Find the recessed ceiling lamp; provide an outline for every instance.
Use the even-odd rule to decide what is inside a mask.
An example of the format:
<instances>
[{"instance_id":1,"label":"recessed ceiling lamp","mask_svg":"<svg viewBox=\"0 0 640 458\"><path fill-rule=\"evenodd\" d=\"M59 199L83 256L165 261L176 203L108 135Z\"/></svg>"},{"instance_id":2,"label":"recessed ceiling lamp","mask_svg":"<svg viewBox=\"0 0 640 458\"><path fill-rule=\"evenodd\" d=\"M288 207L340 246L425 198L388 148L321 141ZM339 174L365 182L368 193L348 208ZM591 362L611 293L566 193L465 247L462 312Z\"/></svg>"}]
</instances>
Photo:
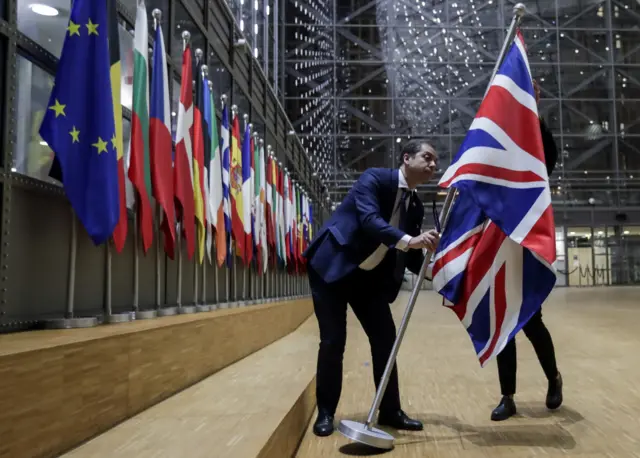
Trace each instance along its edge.
<instances>
[{"instance_id":1,"label":"recessed ceiling lamp","mask_svg":"<svg viewBox=\"0 0 640 458\"><path fill-rule=\"evenodd\" d=\"M45 16L56 16L60 13L56 8L43 4L36 3L34 4L30 4L29 7L34 13Z\"/></svg>"}]
</instances>

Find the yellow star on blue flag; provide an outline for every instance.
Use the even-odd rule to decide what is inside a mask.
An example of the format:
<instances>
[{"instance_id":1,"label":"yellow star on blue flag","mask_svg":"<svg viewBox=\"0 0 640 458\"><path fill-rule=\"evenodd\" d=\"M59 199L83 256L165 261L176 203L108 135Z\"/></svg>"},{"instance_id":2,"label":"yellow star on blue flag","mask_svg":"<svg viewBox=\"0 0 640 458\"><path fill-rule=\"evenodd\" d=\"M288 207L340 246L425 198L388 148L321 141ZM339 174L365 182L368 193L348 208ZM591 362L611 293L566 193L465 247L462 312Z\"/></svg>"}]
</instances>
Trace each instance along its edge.
<instances>
[{"instance_id":1,"label":"yellow star on blue flag","mask_svg":"<svg viewBox=\"0 0 640 458\"><path fill-rule=\"evenodd\" d=\"M116 136L110 74L110 64L108 34L100 31L108 30L107 2L92 0L75 0L72 7L69 24L55 78L55 82L40 130L40 135L52 149L59 165L66 194L77 216L96 245L104 243L112 234L120 216L117 159L117 152L110 140ZM87 26L80 29L79 24Z\"/></svg>"}]
</instances>

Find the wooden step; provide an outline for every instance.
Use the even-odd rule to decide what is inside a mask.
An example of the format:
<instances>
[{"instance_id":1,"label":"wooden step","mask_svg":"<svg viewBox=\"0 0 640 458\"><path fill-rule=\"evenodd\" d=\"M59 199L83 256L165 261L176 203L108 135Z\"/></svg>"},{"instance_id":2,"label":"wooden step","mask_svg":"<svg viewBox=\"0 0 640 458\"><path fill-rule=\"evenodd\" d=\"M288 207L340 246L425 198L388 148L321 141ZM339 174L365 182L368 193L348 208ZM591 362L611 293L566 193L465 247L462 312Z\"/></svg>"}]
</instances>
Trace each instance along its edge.
<instances>
[{"instance_id":1,"label":"wooden step","mask_svg":"<svg viewBox=\"0 0 640 458\"><path fill-rule=\"evenodd\" d=\"M128 420L65 455L69 458L109 457L132 458L224 457L229 458L287 458L294 455L315 409L315 371L318 345L317 324L312 316L294 332Z\"/></svg>"},{"instance_id":2,"label":"wooden step","mask_svg":"<svg viewBox=\"0 0 640 458\"><path fill-rule=\"evenodd\" d=\"M57 457L154 405L272 343L294 331L312 314L311 299L305 298L273 303L187 315L181 315L87 329L40 331L0 336L0 458L40 458Z\"/></svg>"}]
</instances>

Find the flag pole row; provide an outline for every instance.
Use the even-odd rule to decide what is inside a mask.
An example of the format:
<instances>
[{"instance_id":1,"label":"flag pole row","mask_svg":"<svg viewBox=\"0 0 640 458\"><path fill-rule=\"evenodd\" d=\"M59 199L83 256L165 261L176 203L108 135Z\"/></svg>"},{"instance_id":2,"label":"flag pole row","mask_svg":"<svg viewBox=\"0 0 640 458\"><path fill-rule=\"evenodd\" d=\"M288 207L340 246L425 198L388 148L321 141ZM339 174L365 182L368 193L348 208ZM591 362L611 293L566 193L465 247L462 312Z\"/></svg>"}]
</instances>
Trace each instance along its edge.
<instances>
[{"instance_id":1,"label":"flag pole row","mask_svg":"<svg viewBox=\"0 0 640 458\"><path fill-rule=\"evenodd\" d=\"M309 291L302 278L307 268L301 255L312 238L312 202L307 192L277 158L279 154L255 130L247 114L243 114L242 137L237 105L229 106L226 93L217 100L214 85L202 49L192 53L190 31L183 31L182 77L175 133L173 138L167 61L159 8L152 11L154 42L150 50L146 2L138 0L134 34L131 136L128 145L122 145L121 70L115 6L113 2L74 1L49 105L39 133L55 153L51 176L61 181L73 210L69 269L68 300L65 318L73 318L78 220L95 245L106 245L104 312L106 323L208 310L207 262L214 268L215 303L219 303L219 275L224 274L225 302L247 303L256 299L272 299ZM130 231L133 236L132 312L112 314L112 254L122 252ZM150 310L140 310L140 252L146 257L155 240L155 301ZM163 303L162 261L164 257L177 262L175 307ZM183 303L183 255L193 262L193 303ZM135 215L131 232L127 215L130 210ZM243 268L241 289L237 269L240 261ZM216 105L221 102L222 111L219 126Z\"/></svg>"}]
</instances>

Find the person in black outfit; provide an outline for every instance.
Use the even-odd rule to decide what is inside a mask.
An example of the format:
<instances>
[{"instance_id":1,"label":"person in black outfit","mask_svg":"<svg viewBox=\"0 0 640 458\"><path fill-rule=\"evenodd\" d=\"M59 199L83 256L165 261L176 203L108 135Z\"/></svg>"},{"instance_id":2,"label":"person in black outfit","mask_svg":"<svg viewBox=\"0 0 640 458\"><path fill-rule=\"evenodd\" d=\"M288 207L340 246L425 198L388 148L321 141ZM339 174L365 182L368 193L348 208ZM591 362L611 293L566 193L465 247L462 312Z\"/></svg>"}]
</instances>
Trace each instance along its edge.
<instances>
[{"instance_id":1,"label":"person in black outfit","mask_svg":"<svg viewBox=\"0 0 640 458\"><path fill-rule=\"evenodd\" d=\"M342 390L343 360L347 328L347 303L351 307L369 339L375 385L378 387L396 337L396 330L390 307L399 292L406 268L418 275L424 258L423 248L435 250L440 236L435 230L422 232L424 209L415 188L431 179L436 167L436 153L432 146L423 140L411 140L403 147L401 167L392 169L372 168L364 172L303 254L307 260L308 277L320 333L320 340L317 364L316 389L318 415L313 427L314 434L328 437L334 430L334 416ZM401 411L397 368L394 364L380 407L378 424L404 430L423 430L423 424Z\"/></svg>"},{"instance_id":2,"label":"person in black outfit","mask_svg":"<svg viewBox=\"0 0 640 458\"><path fill-rule=\"evenodd\" d=\"M557 367L555 352L551 336L542 319L542 313L539 311L531 318L523 328L524 333L533 346L540 363L548 381L548 389L546 399L546 406L550 409L557 409L563 402L562 387L562 379ZM498 406L493 411L490 418L494 421L500 421L508 419L516 413L516 406L513 398L516 390L516 373L517 365L516 342L514 337L497 356L497 362L502 398ZM540 126L547 170L549 177L554 170L558 155L557 147L552 135L542 118L540 118ZM534 85L537 104L539 101L539 86L535 80Z\"/></svg>"}]
</instances>

